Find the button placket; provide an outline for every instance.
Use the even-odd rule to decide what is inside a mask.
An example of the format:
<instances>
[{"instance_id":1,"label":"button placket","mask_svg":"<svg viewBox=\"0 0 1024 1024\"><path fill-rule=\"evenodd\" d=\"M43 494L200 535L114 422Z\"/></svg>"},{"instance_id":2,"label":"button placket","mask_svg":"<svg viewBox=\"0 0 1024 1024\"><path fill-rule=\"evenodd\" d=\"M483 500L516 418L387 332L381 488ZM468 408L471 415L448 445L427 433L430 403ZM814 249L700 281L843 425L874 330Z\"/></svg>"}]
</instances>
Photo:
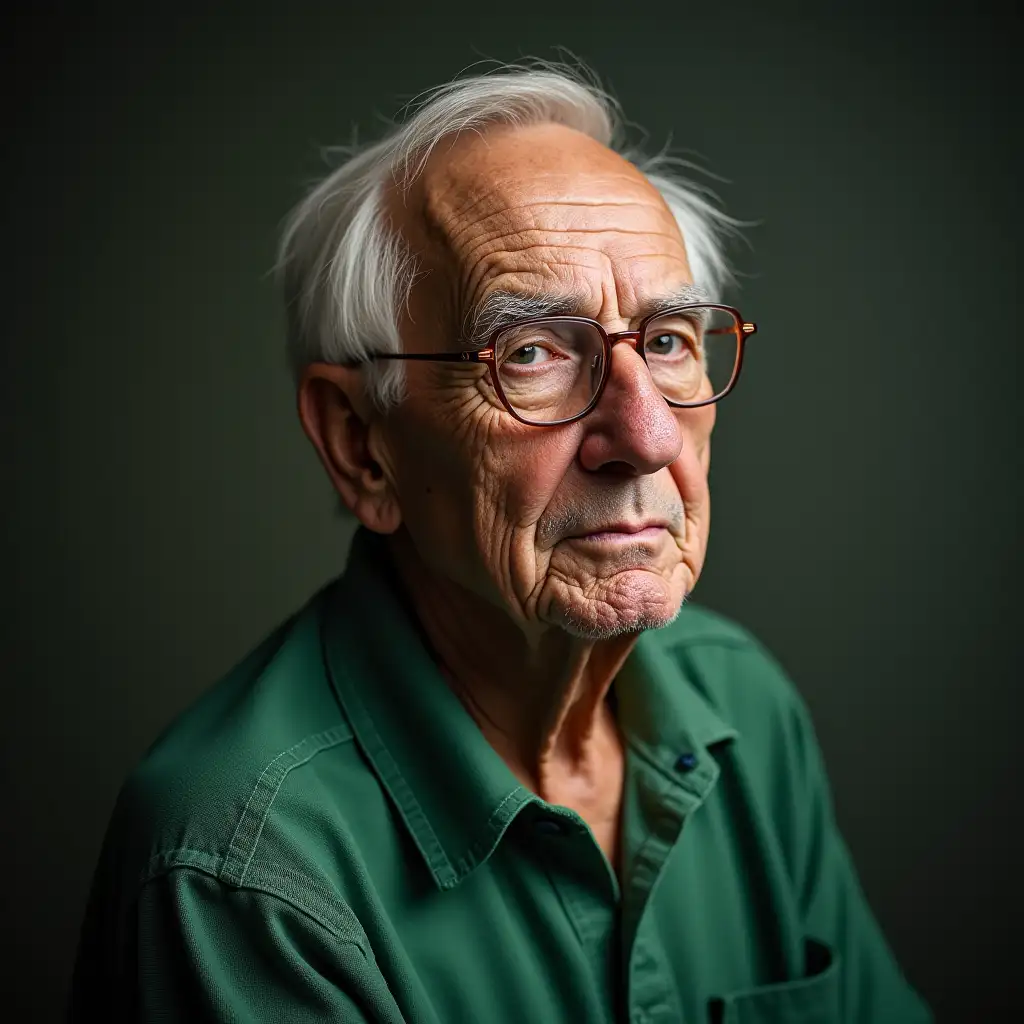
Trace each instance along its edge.
<instances>
[{"instance_id":1,"label":"button placket","mask_svg":"<svg viewBox=\"0 0 1024 1024\"><path fill-rule=\"evenodd\" d=\"M617 885L610 877L605 857L585 823L570 816L536 818L529 827L535 837L534 846L545 862L550 883L559 896L562 906L594 975L594 979L610 1009L612 999L610 971L616 959L612 944L615 932L615 910L617 902Z\"/></svg>"},{"instance_id":2,"label":"button placket","mask_svg":"<svg viewBox=\"0 0 1024 1024\"><path fill-rule=\"evenodd\" d=\"M627 1004L631 1019L643 1020L651 1024L678 1020L682 1009L678 1004L678 993L666 982L671 973L666 970L654 937L647 938L643 924L652 922L648 910L669 856L681 833L687 816L699 807L703 797L702 777L708 769L692 751L682 751L671 761L660 760L657 764L638 759L636 767L639 787L637 808L642 810L646 834L635 855L630 877L623 886L626 901L622 950Z\"/></svg>"}]
</instances>

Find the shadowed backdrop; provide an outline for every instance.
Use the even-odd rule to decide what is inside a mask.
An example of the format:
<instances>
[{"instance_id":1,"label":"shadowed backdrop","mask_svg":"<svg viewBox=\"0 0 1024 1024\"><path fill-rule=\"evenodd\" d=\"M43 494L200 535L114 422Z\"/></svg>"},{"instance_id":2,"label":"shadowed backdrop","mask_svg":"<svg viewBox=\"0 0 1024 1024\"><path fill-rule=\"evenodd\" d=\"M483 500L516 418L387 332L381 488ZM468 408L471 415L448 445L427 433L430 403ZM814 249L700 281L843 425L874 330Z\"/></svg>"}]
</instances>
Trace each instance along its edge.
<instances>
[{"instance_id":1,"label":"shadowed backdrop","mask_svg":"<svg viewBox=\"0 0 1024 1024\"><path fill-rule=\"evenodd\" d=\"M759 324L737 391L720 405L712 472L714 516L708 562L694 598L750 627L784 663L811 707L831 774L839 818L870 900L908 976L947 1021L984 1020L1024 998L1009 953L1020 908L1019 729L1020 418L1019 377L1020 100L1013 21L975 5L969 15L853 4L808 15L753 5L682 3L666 5L412 9L290 5L278 12L77 11L43 7L10 19L4 36L5 314L2 376L5 574L3 762L6 824L0 872L7 952L5 984L17 1020L58 1020L98 846L121 780L169 720L343 566L352 527L335 516L331 489L299 427L283 351L283 316L270 274L280 220L322 166L318 147L373 136L404 102L483 57L510 60L565 45L597 70L656 148L667 140L724 180L707 179L732 215L758 223L733 250L742 285L725 297Z\"/></svg>"}]
</instances>

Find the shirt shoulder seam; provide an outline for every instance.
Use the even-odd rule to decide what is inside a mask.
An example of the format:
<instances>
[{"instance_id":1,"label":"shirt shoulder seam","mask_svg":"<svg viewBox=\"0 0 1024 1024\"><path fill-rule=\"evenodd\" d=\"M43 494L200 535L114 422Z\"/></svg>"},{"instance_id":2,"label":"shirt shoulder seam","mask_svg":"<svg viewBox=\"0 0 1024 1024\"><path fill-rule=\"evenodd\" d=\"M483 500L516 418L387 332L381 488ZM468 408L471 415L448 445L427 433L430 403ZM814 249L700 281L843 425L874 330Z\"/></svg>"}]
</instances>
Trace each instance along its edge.
<instances>
[{"instance_id":1,"label":"shirt shoulder seam","mask_svg":"<svg viewBox=\"0 0 1024 1024\"><path fill-rule=\"evenodd\" d=\"M367 959L371 959L365 934L351 910L338 900L317 898L317 886L300 872L290 869L276 873L274 878L263 872L243 883L237 884L226 881L211 862L216 859L199 851L183 848L160 855L163 864L144 879L142 889L174 871L192 872L204 875L234 891L259 893L277 900L311 920L340 941L355 945Z\"/></svg>"},{"instance_id":2,"label":"shirt shoulder seam","mask_svg":"<svg viewBox=\"0 0 1024 1024\"><path fill-rule=\"evenodd\" d=\"M346 723L306 737L277 755L265 766L251 792L239 820L218 873L222 881L237 886L244 884L270 810L285 779L290 772L312 760L317 754L351 740L353 736L351 728Z\"/></svg>"}]
</instances>

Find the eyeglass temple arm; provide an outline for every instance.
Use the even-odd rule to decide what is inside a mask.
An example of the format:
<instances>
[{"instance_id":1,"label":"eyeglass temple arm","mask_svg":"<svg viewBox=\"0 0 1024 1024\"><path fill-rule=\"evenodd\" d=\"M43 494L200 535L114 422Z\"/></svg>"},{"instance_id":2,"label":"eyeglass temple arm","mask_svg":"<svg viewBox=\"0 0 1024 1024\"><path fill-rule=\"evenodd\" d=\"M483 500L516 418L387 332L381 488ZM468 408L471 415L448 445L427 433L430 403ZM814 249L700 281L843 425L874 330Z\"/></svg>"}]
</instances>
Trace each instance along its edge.
<instances>
[{"instance_id":1,"label":"eyeglass temple arm","mask_svg":"<svg viewBox=\"0 0 1024 1024\"><path fill-rule=\"evenodd\" d=\"M477 363L488 362L493 356L493 349L487 348L477 351L469 351L442 353L373 353L364 358L349 361L342 365L354 367L364 363L382 359L389 360L410 360Z\"/></svg>"},{"instance_id":2,"label":"eyeglass temple arm","mask_svg":"<svg viewBox=\"0 0 1024 1024\"><path fill-rule=\"evenodd\" d=\"M740 333L747 336L754 334L757 329L756 324L748 322L744 322L739 325ZM729 327L724 327L720 328L714 328L705 332L708 334L732 334L736 333L735 328Z\"/></svg>"}]
</instances>

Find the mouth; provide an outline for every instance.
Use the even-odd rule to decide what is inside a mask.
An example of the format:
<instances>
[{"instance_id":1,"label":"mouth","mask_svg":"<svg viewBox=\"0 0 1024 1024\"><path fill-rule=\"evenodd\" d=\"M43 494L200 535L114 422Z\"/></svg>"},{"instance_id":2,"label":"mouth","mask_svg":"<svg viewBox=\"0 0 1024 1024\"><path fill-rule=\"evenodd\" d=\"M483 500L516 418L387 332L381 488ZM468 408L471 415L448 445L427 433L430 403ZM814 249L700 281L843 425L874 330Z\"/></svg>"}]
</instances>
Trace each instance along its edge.
<instances>
[{"instance_id":1,"label":"mouth","mask_svg":"<svg viewBox=\"0 0 1024 1024\"><path fill-rule=\"evenodd\" d=\"M568 540L601 543L630 543L655 541L661 539L668 528L668 524L657 521L636 524L626 523L615 523L602 526L596 530L566 538Z\"/></svg>"}]
</instances>

